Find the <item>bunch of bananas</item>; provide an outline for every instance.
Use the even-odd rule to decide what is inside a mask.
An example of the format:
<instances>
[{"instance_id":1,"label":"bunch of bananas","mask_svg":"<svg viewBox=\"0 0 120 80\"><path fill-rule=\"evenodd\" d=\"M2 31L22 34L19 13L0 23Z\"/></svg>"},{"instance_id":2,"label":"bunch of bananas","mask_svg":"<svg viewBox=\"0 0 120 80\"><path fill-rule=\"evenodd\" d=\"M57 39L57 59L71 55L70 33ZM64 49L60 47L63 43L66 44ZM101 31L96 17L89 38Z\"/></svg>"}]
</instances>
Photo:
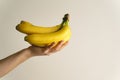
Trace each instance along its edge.
<instances>
[{"instance_id":1,"label":"bunch of bananas","mask_svg":"<svg viewBox=\"0 0 120 80\"><path fill-rule=\"evenodd\" d=\"M25 38L23 39L32 45L43 47L52 43L53 42L57 43L58 42L62 40L67 41L70 39L71 35L71 31L69 25L69 14L65 14L63 18L63 20L61 24L50 27L40 26L36 26L30 23L25 21L21 21L20 24L19 23L16 27L17 30L25 34L27 34L27 36L23 37Z\"/></svg>"}]
</instances>

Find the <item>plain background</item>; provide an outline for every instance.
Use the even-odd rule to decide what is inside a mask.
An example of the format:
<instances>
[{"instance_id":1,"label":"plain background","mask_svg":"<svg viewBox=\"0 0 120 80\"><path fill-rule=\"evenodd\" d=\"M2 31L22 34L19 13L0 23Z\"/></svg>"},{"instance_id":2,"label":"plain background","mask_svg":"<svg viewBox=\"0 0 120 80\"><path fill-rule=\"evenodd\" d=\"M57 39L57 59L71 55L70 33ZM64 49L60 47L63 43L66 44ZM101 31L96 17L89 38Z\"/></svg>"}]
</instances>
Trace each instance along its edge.
<instances>
[{"instance_id":1,"label":"plain background","mask_svg":"<svg viewBox=\"0 0 120 80\"><path fill-rule=\"evenodd\" d=\"M15 29L15 27L21 20L25 20L31 22L36 25L52 26L61 23L63 15L69 12L70 16L70 24L72 32L72 36L70 41L68 45L64 49L57 53L50 56L39 57L35 57L28 60L20 65L8 74L1 79L2 80L120 80L120 0L0 0L0 59L4 58L20 50L29 46L29 44L23 40L25 35L19 32Z\"/></svg>"}]
</instances>

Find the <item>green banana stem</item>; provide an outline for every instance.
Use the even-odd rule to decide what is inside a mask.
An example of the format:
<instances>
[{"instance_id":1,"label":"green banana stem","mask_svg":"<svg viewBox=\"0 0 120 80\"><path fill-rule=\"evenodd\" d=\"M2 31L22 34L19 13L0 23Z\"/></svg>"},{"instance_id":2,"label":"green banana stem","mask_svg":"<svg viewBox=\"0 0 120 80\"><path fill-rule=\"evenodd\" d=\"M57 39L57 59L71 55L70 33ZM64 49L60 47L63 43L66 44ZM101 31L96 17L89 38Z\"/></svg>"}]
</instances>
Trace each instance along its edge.
<instances>
[{"instance_id":1,"label":"green banana stem","mask_svg":"<svg viewBox=\"0 0 120 80\"><path fill-rule=\"evenodd\" d=\"M63 18L62 24L64 24L64 23L69 21L69 14L65 14Z\"/></svg>"},{"instance_id":2,"label":"green banana stem","mask_svg":"<svg viewBox=\"0 0 120 80\"><path fill-rule=\"evenodd\" d=\"M65 14L63 18L63 22L64 22L68 20L69 22L69 14Z\"/></svg>"},{"instance_id":3,"label":"green banana stem","mask_svg":"<svg viewBox=\"0 0 120 80\"><path fill-rule=\"evenodd\" d=\"M61 26L59 30L65 25L69 26L68 25L69 19L69 14L65 14L63 18L63 20L61 24Z\"/></svg>"}]
</instances>

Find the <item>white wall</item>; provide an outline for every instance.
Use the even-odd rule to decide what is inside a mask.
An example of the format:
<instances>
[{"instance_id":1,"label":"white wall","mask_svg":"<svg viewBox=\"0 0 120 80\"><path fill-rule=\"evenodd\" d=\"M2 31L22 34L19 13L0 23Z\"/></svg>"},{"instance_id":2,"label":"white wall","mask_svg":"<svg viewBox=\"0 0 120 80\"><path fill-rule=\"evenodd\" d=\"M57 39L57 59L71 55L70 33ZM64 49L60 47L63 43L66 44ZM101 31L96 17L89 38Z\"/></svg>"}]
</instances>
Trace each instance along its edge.
<instances>
[{"instance_id":1,"label":"white wall","mask_svg":"<svg viewBox=\"0 0 120 80\"><path fill-rule=\"evenodd\" d=\"M1 59L10 55L20 50L29 46L30 45L23 40L23 39L25 35L15 30L15 26L22 20L26 20L31 22L37 25L45 25L47 26L59 24L62 20L62 18L64 14L69 13L71 17L70 18L70 23L72 31L72 37L69 44L61 51L53 55L46 57L35 57L30 59L18 66L18 67L2 78L2 80L120 80L120 25L120 1L118 0L0 0L0 59Z\"/></svg>"}]
</instances>

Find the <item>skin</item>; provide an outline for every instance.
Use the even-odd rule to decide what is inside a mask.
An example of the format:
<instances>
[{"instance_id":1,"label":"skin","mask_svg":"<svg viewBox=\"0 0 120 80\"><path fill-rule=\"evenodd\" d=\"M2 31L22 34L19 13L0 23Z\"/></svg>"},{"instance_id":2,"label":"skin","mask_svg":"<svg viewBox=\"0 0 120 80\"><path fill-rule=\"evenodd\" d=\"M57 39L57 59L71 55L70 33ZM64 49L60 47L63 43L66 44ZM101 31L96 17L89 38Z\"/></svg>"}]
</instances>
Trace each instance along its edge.
<instances>
[{"instance_id":1,"label":"skin","mask_svg":"<svg viewBox=\"0 0 120 80\"><path fill-rule=\"evenodd\" d=\"M4 76L19 65L20 64L32 57L37 56L46 56L50 55L59 51L64 47L65 47L68 42L61 41L57 43L57 44L56 46L54 42L51 44L45 47L31 46L27 48L21 50L5 58L0 60L0 78Z\"/></svg>"}]
</instances>

